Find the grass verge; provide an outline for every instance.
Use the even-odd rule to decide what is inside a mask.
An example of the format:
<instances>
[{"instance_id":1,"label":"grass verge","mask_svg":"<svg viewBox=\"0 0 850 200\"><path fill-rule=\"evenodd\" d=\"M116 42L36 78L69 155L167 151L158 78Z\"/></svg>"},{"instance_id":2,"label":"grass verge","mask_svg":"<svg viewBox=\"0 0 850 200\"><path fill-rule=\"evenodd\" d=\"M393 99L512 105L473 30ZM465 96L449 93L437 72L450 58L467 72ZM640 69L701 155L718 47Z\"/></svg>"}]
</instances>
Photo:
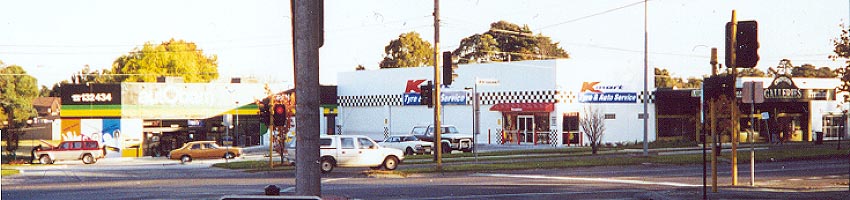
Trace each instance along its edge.
<instances>
[{"instance_id":1,"label":"grass verge","mask_svg":"<svg viewBox=\"0 0 850 200\"><path fill-rule=\"evenodd\" d=\"M0 168L0 176L6 176L18 174L21 172L17 169L12 169L8 167L10 166L4 165L3 165L1 170Z\"/></svg>"},{"instance_id":2,"label":"grass verge","mask_svg":"<svg viewBox=\"0 0 850 200\"><path fill-rule=\"evenodd\" d=\"M221 163L217 163L212 165L213 167L224 168L222 169L242 170L248 172L276 171L280 171L293 170L295 166L281 166L278 162L275 167L270 167L268 161L235 161L237 162Z\"/></svg>"}]
</instances>

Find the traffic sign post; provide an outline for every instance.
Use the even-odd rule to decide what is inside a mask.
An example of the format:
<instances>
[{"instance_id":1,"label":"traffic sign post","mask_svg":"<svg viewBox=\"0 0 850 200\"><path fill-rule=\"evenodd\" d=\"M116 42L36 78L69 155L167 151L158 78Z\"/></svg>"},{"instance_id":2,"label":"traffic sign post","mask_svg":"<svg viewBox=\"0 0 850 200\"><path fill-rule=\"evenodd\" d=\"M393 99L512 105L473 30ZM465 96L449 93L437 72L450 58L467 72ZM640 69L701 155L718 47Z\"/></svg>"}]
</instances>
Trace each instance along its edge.
<instances>
[{"instance_id":1,"label":"traffic sign post","mask_svg":"<svg viewBox=\"0 0 850 200\"><path fill-rule=\"evenodd\" d=\"M763 103L764 101L763 83L759 81L750 81L743 83L742 94L742 103L751 103L751 110L750 114L752 118L750 118L750 129L748 137L750 141L751 150L750 169L750 185L754 187L754 125L756 120L754 114L754 103Z\"/></svg>"}]
</instances>

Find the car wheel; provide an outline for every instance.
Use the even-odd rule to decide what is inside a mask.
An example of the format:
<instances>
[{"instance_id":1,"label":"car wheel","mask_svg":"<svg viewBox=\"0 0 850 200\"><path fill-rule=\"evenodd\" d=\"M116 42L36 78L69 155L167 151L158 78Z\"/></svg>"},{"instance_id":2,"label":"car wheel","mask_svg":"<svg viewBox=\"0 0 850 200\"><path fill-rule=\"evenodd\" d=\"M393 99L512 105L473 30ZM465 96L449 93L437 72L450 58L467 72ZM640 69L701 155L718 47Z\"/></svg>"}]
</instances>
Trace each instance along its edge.
<instances>
[{"instance_id":1,"label":"car wheel","mask_svg":"<svg viewBox=\"0 0 850 200\"><path fill-rule=\"evenodd\" d=\"M83 155L83 156L82 160L84 164L92 164L96 162L92 155L90 154L87 154Z\"/></svg>"},{"instance_id":2,"label":"car wheel","mask_svg":"<svg viewBox=\"0 0 850 200\"><path fill-rule=\"evenodd\" d=\"M235 156L233 153L229 152L225 154L224 157L226 159L233 159Z\"/></svg>"},{"instance_id":3,"label":"car wheel","mask_svg":"<svg viewBox=\"0 0 850 200\"><path fill-rule=\"evenodd\" d=\"M441 149L443 154L450 154L452 151L451 147L449 147L451 146L445 143L443 143Z\"/></svg>"},{"instance_id":4,"label":"car wheel","mask_svg":"<svg viewBox=\"0 0 850 200\"><path fill-rule=\"evenodd\" d=\"M42 155L39 159L39 161L43 164L53 164L53 162L49 156L47 155Z\"/></svg>"},{"instance_id":5,"label":"car wheel","mask_svg":"<svg viewBox=\"0 0 850 200\"><path fill-rule=\"evenodd\" d=\"M388 156L385 160L383 164L384 168L388 170L394 170L398 167L399 161L395 156Z\"/></svg>"},{"instance_id":6,"label":"car wheel","mask_svg":"<svg viewBox=\"0 0 850 200\"><path fill-rule=\"evenodd\" d=\"M321 160L320 165L322 174L323 173L328 173L332 171L335 165L335 162L333 158L323 157Z\"/></svg>"},{"instance_id":7,"label":"car wheel","mask_svg":"<svg viewBox=\"0 0 850 200\"><path fill-rule=\"evenodd\" d=\"M181 158L181 163L187 163L192 161L192 158L188 155L183 155Z\"/></svg>"},{"instance_id":8,"label":"car wheel","mask_svg":"<svg viewBox=\"0 0 850 200\"><path fill-rule=\"evenodd\" d=\"M413 149L409 147L407 147L404 153L406 154L404 155L413 155L414 153Z\"/></svg>"}]
</instances>

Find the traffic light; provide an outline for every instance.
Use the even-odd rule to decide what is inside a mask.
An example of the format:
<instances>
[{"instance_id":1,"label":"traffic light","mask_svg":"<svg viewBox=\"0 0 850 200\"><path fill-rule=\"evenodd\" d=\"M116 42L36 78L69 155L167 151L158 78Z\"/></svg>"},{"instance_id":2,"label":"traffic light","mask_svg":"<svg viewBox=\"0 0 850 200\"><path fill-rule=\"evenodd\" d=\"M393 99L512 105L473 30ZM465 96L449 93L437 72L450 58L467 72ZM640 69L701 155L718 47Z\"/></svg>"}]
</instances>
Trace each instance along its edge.
<instances>
[{"instance_id":1,"label":"traffic light","mask_svg":"<svg viewBox=\"0 0 850 200\"><path fill-rule=\"evenodd\" d=\"M264 100L260 102L257 104L259 109L259 118L260 122L268 125L269 123L270 125L270 107L268 99L264 99Z\"/></svg>"},{"instance_id":2,"label":"traffic light","mask_svg":"<svg viewBox=\"0 0 850 200\"><path fill-rule=\"evenodd\" d=\"M443 63L443 72L442 76L443 80L443 85L451 85L451 84L455 78L456 79L458 75L455 72L457 68L457 65L453 63L452 59L452 55L450 51L446 51L441 55L443 55L442 59Z\"/></svg>"},{"instance_id":3,"label":"traffic light","mask_svg":"<svg viewBox=\"0 0 850 200\"><path fill-rule=\"evenodd\" d=\"M718 98L721 96L725 96L732 97L735 93L735 81L731 75L716 75L704 79L703 86L703 92L704 98L709 99Z\"/></svg>"},{"instance_id":4,"label":"traffic light","mask_svg":"<svg viewBox=\"0 0 850 200\"><path fill-rule=\"evenodd\" d=\"M739 21L737 27L736 44L736 58L734 67L741 68L752 68L756 66L760 58L758 54L759 43L758 42L758 23L755 21ZM731 43L731 22L727 22L726 27L726 66L731 67Z\"/></svg>"},{"instance_id":5,"label":"traffic light","mask_svg":"<svg viewBox=\"0 0 850 200\"><path fill-rule=\"evenodd\" d=\"M427 84L423 85L420 86L420 105L428 105L429 108L433 107L433 93L432 91L433 87L433 83L430 81L428 81Z\"/></svg>"},{"instance_id":6,"label":"traffic light","mask_svg":"<svg viewBox=\"0 0 850 200\"><path fill-rule=\"evenodd\" d=\"M286 107L282 104L275 104L273 108L274 125L277 126L286 126L287 119L286 112Z\"/></svg>"}]
</instances>

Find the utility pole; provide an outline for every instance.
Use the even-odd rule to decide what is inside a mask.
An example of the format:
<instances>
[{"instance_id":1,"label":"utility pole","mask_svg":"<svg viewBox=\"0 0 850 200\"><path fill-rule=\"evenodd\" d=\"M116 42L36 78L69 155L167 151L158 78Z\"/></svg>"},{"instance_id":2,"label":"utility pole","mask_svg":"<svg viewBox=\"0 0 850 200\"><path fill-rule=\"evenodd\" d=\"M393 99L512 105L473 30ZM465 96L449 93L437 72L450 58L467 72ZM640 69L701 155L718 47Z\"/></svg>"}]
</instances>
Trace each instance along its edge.
<instances>
[{"instance_id":1,"label":"utility pole","mask_svg":"<svg viewBox=\"0 0 850 200\"><path fill-rule=\"evenodd\" d=\"M733 91L731 99L732 136L730 137L732 140L732 147L731 151L732 157L731 163L732 161L732 184L733 186L737 185L738 181L737 154L737 148L739 132L740 131L737 101L737 97ZM732 9L731 28L731 33L730 56L731 54L730 63L731 73L733 81L732 89L734 90L736 87L737 79L736 64L737 30L737 26L736 11Z\"/></svg>"},{"instance_id":2,"label":"utility pole","mask_svg":"<svg viewBox=\"0 0 850 200\"><path fill-rule=\"evenodd\" d=\"M319 162L319 62L319 49L322 45L323 25L323 0L291 0L293 37L294 68L296 100L295 99L297 132L296 137L297 144L296 149L296 195L311 196L321 196L321 178Z\"/></svg>"},{"instance_id":3,"label":"utility pole","mask_svg":"<svg viewBox=\"0 0 850 200\"><path fill-rule=\"evenodd\" d=\"M647 0L644 0L644 33L645 31L644 38L644 81L643 100L644 98L643 107L643 137L644 135L643 142L643 156L648 156L648 122L649 118L648 113L648 102L650 96L648 92L648 42L647 19L648 21L647 14Z\"/></svg>"},{"instance_id":4,"label":"utility pole","mask_svg":"<svg viewBox=\"0 0 850 200\"><path fill-rule=\"evenodd\" d=\"M716 145L719 141L718 136L716 129L716 108L717 110L716 103L717 99L712 97L709 101L709 118L710 124L709 126L712 140L711 145L711 165L712 187L712 193L718 193L717 180L717 155L719 154L719 150ZM712 48L711 53L711 59L710 63L712 66L712 76L717 76L717 48Z\"/></svg>"},{"instance_id":5,"label":"utility pole","mask_svg":"<svg viewBox=\"0 0 850 200\"><path fill-rule=\"evenodd\" d=\"M441 125L440 120L441 100L441 77L440 79L441 71L439 65L439 59L441 58L439 48L439 30L440 26L439 13L439 0L434 0L434 28L435 32L434 37L435 37L434 46L434 92L432 93L433 97L434 113L434 144L436 151L435 155L436 159L436 171L442 172L442 160Z\"/></svg>"}]
</instances>

